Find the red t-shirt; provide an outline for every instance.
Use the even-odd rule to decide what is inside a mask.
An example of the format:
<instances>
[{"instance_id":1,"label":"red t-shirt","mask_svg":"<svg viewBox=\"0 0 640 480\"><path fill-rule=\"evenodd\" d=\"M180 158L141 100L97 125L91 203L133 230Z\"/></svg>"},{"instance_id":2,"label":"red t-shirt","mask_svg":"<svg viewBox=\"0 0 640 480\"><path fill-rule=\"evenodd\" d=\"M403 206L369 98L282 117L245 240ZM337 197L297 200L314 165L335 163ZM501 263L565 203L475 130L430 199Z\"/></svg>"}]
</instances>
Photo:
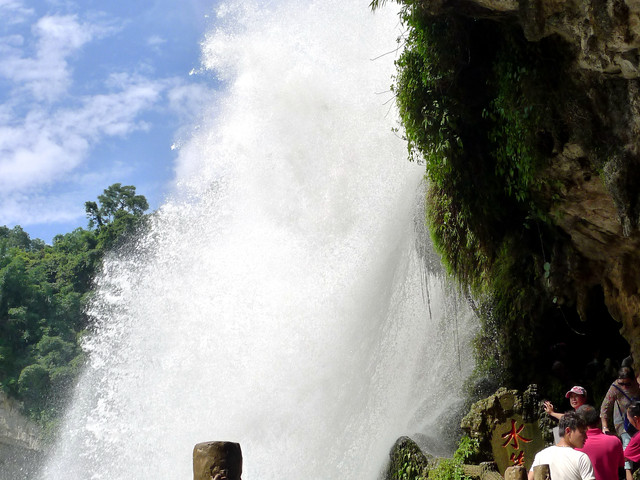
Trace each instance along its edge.
<instances>
[{"instance_id":1,"label":"red t-shirt","mask_svg":"<svg viewBox=\"0 0 640 480\"><path fill-rule=\"evenodd\" d=\"M600 429L593 429L589 428L587 431L587 438L583 448L576 448L576 450L586 453L593 465L596 480L618 480L618 469L624 466L624 457L626 453L623 455L622 443L617 436L603 434Z\"/></svg>"},{"instance_id":2,"label":"red t-shirt","mask_svg":"<svg viewBox=\"0 0 640 480\"><path fill-rule=\"evenodd\" d=\"M628 459L634 462L640 462L640 433L636 433L631 439L624 452L624 456Z\"/></svg>"}]
</instances>

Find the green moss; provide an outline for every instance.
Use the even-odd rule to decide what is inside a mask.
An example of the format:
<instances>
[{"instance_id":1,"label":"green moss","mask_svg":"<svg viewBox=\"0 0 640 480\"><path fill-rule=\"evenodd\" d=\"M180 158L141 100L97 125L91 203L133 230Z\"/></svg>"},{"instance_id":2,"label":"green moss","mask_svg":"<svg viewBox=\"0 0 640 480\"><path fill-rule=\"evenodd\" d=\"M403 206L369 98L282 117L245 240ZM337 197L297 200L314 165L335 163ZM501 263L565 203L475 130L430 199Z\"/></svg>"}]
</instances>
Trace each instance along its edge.
<instances>
[{"instance_id":1,"label":"green moss","mask_svg":"<svg viewBox=\"0 0 640 480\"><path fill-rule=\"evenodd\" d=\"M516 27L457 16L452 12L436 17L428 15L418 2L402 2L402 20L407 29L404 50L397 61L397 72L394 87L410 160L424 163L428 185L426 220L435 246L448 272L475 295L483 329L477 340L479 373L496 375L515 386L525 385L538 351L531 328L546 309L554 308L545 289L548 283L550 260L544 256L558 236L548 217L549 205L540 203L540 192L551 188L543 173L557 145L563 145L572 134L566 119L581 108L581 101L559 73L571 56L557 40L528 43Z\"/></svg>"}]
</instances>

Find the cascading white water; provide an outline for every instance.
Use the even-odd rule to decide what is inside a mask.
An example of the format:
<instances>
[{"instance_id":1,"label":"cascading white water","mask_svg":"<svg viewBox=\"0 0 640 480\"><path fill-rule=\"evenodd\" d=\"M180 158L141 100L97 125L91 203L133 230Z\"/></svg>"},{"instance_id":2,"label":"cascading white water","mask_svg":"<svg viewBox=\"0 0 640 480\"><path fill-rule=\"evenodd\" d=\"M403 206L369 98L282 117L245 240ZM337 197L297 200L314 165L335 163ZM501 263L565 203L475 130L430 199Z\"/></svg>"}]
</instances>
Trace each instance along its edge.
<instances>
[{"instance_id":1,"label":"cascading white water","mask_svg":"<svg viewBox=\"0 0 640 480\"><path fill-rule=\"evenodd\" d=\"M131 247L106 261L91 310L97 330L86 343L89 361L62 429L61 437L39 479L191 479L191 452L195 443L212 440L234 440L243 446L245 480L290 479L376 479L388 451L399 434L441 432L437 421L458 402L459 386L470 370L468 340L474 328L470 313L451 296L438 275L426 274L416 245L425 240L415 225L422 168L406 161L406 145L390 131L396 122L387 91L394 69L392 52L398 32L398 18L390 6L372 15L365 2L330 0L249 3L241 0L219 6L216 30L203 42L204 64L226 82L223 93L211 101L210 116L181 147L177 196L159 209L149 233Z\"/></svg>"}]
</instances>

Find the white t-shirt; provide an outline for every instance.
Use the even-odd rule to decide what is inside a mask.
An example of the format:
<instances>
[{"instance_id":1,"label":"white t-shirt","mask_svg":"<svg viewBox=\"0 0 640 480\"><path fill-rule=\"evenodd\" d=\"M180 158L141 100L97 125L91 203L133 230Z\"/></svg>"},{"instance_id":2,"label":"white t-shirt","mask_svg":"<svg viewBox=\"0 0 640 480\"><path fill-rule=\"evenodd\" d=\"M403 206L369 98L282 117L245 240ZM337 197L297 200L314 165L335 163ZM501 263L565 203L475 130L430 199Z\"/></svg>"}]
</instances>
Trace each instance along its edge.
<instances>
[{"instance_id":1,"label":"white t-shirt","mask_svg":"<svg viewBox=\"0 0 640 480\"><path fill-rule=\"evenodd\" d=\"M551 446L541 451L536 454L531 468L531 472L535 466L547 464L549 465L551 480L595 480L594 471L590 460L585 453L577 451L570 447Z\"/></svg>"}]
</instances>

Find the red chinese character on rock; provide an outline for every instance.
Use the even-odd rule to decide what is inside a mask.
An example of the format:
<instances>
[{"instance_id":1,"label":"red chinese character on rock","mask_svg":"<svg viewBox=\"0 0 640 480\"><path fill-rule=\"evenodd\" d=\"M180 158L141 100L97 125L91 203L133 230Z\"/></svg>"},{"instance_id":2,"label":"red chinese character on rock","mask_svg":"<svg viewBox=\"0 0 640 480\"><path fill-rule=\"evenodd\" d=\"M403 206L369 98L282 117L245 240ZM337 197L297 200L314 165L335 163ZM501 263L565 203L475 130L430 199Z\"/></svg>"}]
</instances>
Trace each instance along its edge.
<instances>
[{"instance_id":1,"label":"red chinese character on rock","mask_svg":"<svg viewBox=\"0 0 640 480\"><path fill-rule=\"evenodd\" d=\"M527 439L521 436L520 434L524 428L524 424L518 428L516 426L516 421L512 419L511 422L511 431L502 434L502 438L506 438L506 442L501 447L506 448L509 443L512 442L511 445L514 449L519 449L519 440L525 443L531 442L531 439Z\"/></svg>"},{"instance_id":2,"label":"red chinese character on rock","mask_svg":"<svg viewBox=\"0 0 640 480\"><path fill-rule=\"evenodd\" d=\"M514 465L524 465L524 453L523 451L519 451L517 457L515 452L511 454L510 459L510 460L513 464Z\"/></svg>"}]
</instances>

